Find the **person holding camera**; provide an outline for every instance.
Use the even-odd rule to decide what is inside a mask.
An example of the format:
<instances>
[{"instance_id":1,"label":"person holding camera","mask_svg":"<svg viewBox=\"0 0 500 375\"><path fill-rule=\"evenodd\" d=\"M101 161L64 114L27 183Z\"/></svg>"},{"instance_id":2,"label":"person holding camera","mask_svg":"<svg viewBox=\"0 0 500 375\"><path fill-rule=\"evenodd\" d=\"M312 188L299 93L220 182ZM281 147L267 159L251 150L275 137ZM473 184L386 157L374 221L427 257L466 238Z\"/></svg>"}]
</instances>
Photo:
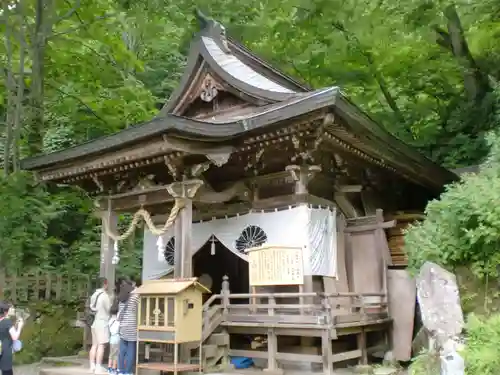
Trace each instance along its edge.
<instances>
[{"instance_id":1,"label":"person holding camera","mask_svg":"<svg viewBox=\"0 0 500 375\"><path fill-rule=\"evenodd\" d=\"M14 324L8 316L10 305L4 302L0 302L0 368L2 375L13 375L13 346L14 342L18 341L24 324L23 318L18 318L16 323Z\"/></svg>"}]
</instances>

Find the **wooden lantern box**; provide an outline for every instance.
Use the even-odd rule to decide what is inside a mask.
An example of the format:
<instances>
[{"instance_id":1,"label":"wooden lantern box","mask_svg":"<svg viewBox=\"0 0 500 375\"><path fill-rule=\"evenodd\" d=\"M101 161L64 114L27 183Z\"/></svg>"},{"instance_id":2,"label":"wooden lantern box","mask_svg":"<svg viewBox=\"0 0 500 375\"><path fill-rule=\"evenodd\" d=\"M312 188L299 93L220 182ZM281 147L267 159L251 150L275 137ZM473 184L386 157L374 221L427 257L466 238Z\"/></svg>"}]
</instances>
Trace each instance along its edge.
<instances>
[{"instance_id":1,"label":"wooden lantern box","mask_svg":"<svg viewBox=\"0 0 500 375\"><path fill-rule=\"evenodd\" d=\"M139 353L139 344L162 344L167 348L172 348L172 361L165 363L139 363L139 356L137 356L137 369L145 369L169 372L201 371L200 364L195 364L184 354L181 362L178 357L183 352L179 350L179 344L199 342L201 351L202 327L202 294L209 292L205 287L198 283L196 278L189 279L168 279L147 281L135 291L139 296L137 353Z\"/></svg>"}]
</instances>

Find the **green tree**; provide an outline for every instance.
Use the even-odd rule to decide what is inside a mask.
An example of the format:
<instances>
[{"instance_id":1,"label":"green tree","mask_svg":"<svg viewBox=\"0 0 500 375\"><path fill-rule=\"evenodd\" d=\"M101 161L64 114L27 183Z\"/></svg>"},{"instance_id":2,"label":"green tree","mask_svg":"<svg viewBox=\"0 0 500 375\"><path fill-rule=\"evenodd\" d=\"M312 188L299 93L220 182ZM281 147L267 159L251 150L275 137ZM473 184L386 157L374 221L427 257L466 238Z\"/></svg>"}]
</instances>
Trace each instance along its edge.
<instances>
[{"instance_id":1,"label":"green tree","mask_svg":"<svg viewBox=\"0 0 500 375\"><path fill-rule=\"evenodd\" d=\"M439 199L429 203L426 209L426 216L424 221L409 228L405 236L405 246L409 259L409 267L416 272L425 261L432 261L447 267L453 268L462 266L471 270L475 276L481 279L497 276L498 272L497 266L500 262L500 254L498 250L500 234L500 209L497 203L500 199L500 137L493 134L490 138L491 150L490 155L478 174L467 175L459 182L449 186Z\"/></svg>"}]
</instances>

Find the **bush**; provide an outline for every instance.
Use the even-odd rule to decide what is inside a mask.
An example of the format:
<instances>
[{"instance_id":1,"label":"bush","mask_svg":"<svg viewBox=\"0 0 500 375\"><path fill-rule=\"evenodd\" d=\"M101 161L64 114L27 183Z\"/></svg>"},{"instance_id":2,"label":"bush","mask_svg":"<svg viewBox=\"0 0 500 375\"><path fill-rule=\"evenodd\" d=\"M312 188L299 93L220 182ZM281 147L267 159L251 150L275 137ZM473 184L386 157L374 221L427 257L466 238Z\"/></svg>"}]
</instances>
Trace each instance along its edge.
<instances>
[{"instance_id":1,"label":"bush","mask_svg":"<svg viewBox=\"0 0 500 375\"><path fill-rule=\"evenodd\" d=\"M461 265L469 268L477 278L483 279L487 276L494 277L498 276L497 266L500 262L500 203L500 147L500 136L493 135L488 138L491 145L490 157L477 175L467 175L460 182L450 185L438 200L431 201L425 210L426 216L424 221L409 228L405 236L405 249L408 254L410 270L415 273L425 261L432 261L445 267L453 269Z\"/></svg>"},{"instance_id":2,"label":"bush","mask_svg":"<svg viewBox=\"0 0 500 375\"><path fill-rule=\"evenodd\" d=\"M22 333L21 338L23 342L23 350L15 354L14 359L15 365L39 362L44 357L57 357L77 354L81 349L83 341L83 333L81 328L75 328L71 326L76 317L76 306L72 304L61 305L44 302L38 302L23 307L30 311L30 316Z\"/></svg>"},{"instance_id":3,"label":"bush","mask_svg":"<svg viewBox=\"0 0 500 375\"><path fill-rule=\"evenodd\" d=\"M499 373L500 365L500 351L498 345L500 341L500 314L495 314L489 317L480 317L473 314L468 316L467 329L467 345L464 352L464 356L466 363L466 375L495 375Z\"/></svg>"}]
</instances>

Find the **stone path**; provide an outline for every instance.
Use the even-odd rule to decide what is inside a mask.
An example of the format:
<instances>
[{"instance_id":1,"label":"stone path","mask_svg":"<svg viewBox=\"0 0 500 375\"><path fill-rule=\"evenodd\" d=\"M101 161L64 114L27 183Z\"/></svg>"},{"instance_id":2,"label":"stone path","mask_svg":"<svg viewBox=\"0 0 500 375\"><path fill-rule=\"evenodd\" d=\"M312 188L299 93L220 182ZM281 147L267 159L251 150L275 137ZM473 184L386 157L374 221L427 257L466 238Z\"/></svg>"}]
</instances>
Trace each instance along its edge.
<instances>
[{"instance_id":1,"label":"stone path","mask_svg":"<svg viewBox=\"0 0 500 375\"><path fill-rule=\"evenodd\" d=\"M43 367L38 363L34 363L36 364L25 365L15 366L13 370L15 375L39 375L40 368Z\"/></svg>"},{"instance_id":2,"label":"stone path","mask_svg":"<svg viewBox=\"0 0 500 375\"><path fill-rule=\"evenodd\" d=\"M40 370L47 370L42 372L43 373L49 375L80 375L89 374L88 370L81 367L53 367L52 365L48 364L35 363L35 364L16 366L14 369L14 375L40 375ZM251 375L255 375L266 374L262 371L245 370L240 372L234 372L234 374ZM335 370L333 374L338 375L352 375L355 373L351 370L345 369L338 369L340 370ZM313 373L301 371L286 371L284 375L313 375ZM400 375L407 375L406 370ZM315 373L315 375L319 373Z\"/></svg>"},{"instance_id":3,"label":"stone path","mask_svg":"<svg viewBox=\"0 0 500 375\"><path fill-rule=\"evenodd\" d=\"M15 375L39 375L41 370L47 369L54 368L54 363L49 362L47 363L42 362L34 363L34 364L14 366L13 370ZM74 361L76 357L64 357L60 358L53 359L57 362L61 362ZM60 368L65 368L63 367L57 367Z\"/></svg>"}]
</instances>

